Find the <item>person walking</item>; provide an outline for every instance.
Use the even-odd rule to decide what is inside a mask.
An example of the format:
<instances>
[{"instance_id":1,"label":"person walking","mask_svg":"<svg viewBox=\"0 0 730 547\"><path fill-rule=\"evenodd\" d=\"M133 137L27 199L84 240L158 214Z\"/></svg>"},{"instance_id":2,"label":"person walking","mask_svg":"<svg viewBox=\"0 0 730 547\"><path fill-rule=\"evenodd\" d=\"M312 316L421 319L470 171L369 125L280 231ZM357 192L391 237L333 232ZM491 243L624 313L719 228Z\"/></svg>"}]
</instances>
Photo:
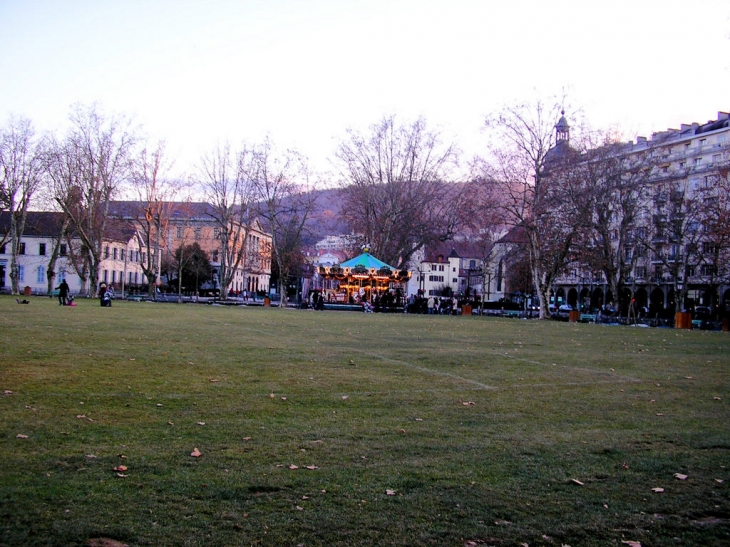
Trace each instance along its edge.
<instances>
[{"instance_id":1,"label":"person walking","mask_svg":"<svg viewBox=\"0 0 730 547\"><path fill-rule=\"evenodd\" d=\"M59 301L59 305L63 306L67 305L67 300L69 293L69 287L64 278L58 288L59 292L58 297Z\"/></svg>"}]
</instances>

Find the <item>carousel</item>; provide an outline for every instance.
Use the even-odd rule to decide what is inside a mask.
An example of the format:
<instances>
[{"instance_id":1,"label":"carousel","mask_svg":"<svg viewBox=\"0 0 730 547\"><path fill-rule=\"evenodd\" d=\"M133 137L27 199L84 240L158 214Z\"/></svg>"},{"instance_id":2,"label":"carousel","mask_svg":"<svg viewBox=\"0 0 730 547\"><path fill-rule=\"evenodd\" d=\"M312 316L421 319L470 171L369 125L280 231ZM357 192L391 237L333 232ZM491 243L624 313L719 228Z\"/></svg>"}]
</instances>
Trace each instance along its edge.
<instances>
[{"instance_id":1,"label":"carousel","mask_svg":"<svg viewBox=\"0 0 730 547\"><path fill-rule=\"evenodd\" d=\"M405 285L411 277L411 272L405 269L399 270L381 261L370 254L367 248L361 255L330 267L320 265L318 273L323 279L323 295L325 302L347 304L373 303L376 297L391 299L399 299L404 292Z\"/></svg>"}]
</instances>

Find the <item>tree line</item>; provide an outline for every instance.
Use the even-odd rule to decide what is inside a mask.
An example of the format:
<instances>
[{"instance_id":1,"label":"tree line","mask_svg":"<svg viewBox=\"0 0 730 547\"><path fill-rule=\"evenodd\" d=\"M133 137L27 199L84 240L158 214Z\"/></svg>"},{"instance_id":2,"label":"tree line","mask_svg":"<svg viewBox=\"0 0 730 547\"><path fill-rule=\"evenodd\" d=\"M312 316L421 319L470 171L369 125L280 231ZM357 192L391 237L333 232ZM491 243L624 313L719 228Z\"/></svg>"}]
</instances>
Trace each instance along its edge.
<instances>
[{"instance_id":1,"label":"tree line","mask_svg":"<svg viewBox=\"0 0 730 547\"><path fill-rule=\"evenodd\" d=\"M364 131L348 130L331 158L344 196L343 214L352 233L379 258L397 267L407 264L420 251L457 238L468 240L484 271L497 254L497 241L511 231L521 235L512 242L513 254L521 254L531 287L538 296L541 317L549 316L550 295L558 278L572 268L603 274L613 295L623 295L641 258L651 255L671 278L680 303L688 290L687 278L700 267L715 287L727 281L730 244L728 157L699 186L685 173L657 179L658 160L651 147L631 154L615 136L579 126L561 141L560 125L565 119L558 105L540 101L504 107L485 119L485 144L483 157L464 158L456 143L446 141L421 118L407 123L388 115ZM196 167L186 177L170 178L172 164L163 143L149 143L128 117L103 113L97 106L75 106L70 113L70 127L64 135L36 135L29 119L13 118L0 130L0 207L11 214L9 230L0 237L11 246L11 288L17 293L17 253L28 209L32 204L63 212L62 233L74 235L81 244L74 250L78 274L96 288L111 202L122 195L133 196L141 206L136 219L147 252L141 268L152 286L160 274L157 262L172 203L197 193L210 205L210 214L221 242L219 280L224 295L237 269L247 260L246 228L255 216L272 235L271 253L278 276L278 291L285 300L287 278L297 274L304 261L302 246L322 176L311 172L306 158L296 150L280 150L269 137L253 144L220 144L203 153ZM54 275L49 265L49 287Z\"/></svg>"}]
</instances>

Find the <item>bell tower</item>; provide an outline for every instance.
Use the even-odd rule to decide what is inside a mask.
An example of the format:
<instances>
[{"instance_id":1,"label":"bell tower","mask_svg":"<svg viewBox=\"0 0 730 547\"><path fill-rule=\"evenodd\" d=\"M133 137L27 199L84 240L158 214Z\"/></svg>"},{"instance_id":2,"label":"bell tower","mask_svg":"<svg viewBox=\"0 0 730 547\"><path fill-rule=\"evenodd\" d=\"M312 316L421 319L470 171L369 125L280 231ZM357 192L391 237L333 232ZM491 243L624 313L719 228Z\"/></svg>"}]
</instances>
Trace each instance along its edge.
<instances>
[{"instance_id":1,"label":"bell tower","mask_svg":"<svg viewBox=\"0 0 730 547\"><path fill-rule=\"evenodd\" d=\"M560 144L562 142L568 143L569 139L570 127L564 115L565 114L564 110L561 110L561 117L555 127L556 131L556 144Z\"/></svg>"}]
</instances>

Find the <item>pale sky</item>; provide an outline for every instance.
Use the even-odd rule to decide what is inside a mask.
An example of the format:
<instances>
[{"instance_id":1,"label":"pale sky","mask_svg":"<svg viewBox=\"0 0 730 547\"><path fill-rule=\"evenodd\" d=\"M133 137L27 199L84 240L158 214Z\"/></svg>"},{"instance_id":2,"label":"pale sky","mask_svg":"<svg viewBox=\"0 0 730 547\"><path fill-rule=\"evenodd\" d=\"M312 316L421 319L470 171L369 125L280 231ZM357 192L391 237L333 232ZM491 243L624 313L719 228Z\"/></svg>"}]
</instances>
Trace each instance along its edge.
<instances>
[{"instance_id":1,"label":"pale sky","mask_svg":"<svg viewBox=\"0 0 730 547\"><path fill-rule=\"evenodd\" d=\"M12 114L30 117L38 130L63 131L72 103L98 103L105 112L132 115L152 139L165 139L179 170L189 170L216 142L259 142L268 134L277 145L296 147L319 169L324 169L348 127L363 131L390 113L405 122L420 116L471 155L480 153L487 139L482 129L486 115L509 103L566 94L571 105L580 107L593 128L619 127L629 140L684 123L705 122L730 109L730 1L726 0L268 0L0 0L0 124Z\"/></svg>"}]
</instances>

